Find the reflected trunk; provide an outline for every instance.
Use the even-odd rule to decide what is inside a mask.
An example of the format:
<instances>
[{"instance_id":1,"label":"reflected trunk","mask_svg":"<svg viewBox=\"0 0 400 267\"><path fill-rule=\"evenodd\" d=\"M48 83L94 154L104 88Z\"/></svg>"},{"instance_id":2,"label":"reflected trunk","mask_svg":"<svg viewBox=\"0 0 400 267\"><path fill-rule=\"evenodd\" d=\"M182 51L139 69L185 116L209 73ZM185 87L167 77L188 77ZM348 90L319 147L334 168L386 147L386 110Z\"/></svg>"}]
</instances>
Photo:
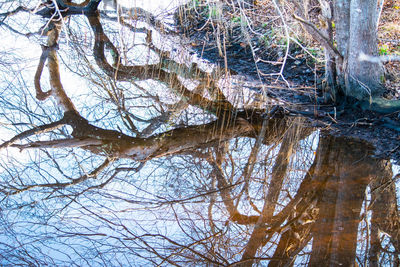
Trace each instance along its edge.
<instances>
[{"instance_id":1,"label":"reflected trunk","mask_svg":"<svg viewBox=\"0 0 400 267\"><path fill-rule=\"evenodd\" d=\"M400 216L397 201L395 180L391 178L393 177L390 161L382 160L376 167L373 178L370 185L372 194L370 209L372 210L371 227L371 245L369 253L369 262L370 266L379 266L383 263L380 262L381 254L387 253L381 244L381 239L385 238L389 239L394 249L392 254L391 252L388 257L392 259L394 263L399 264L400 246Z\"/></svg>"},{"instance_id":2,"label":"reflected trunk","mask_svg":"<svg viewBox=\"0 0 400 267\"><path fill-rule=\"evenodd\" d=\"M324 137L320 142L328 142L331 148L327 155L331 159L329 169L329 175L325 186L321 193L317 206L320 212L320 215L314 226L312 231L313 241L313 250L310 261L310 266L320 266L325 264L332 265L355 266L355 251L357 244L357 235L358 225L360 221L360 213L365 194L365 191L370 179L371 172L377 161L371 158L372 149L366 144L351 141L344 138ZM327 173L327 170L320 169L320 174Z\"/></svg>"},{"instance_id":3,"label":"reflected trunk","mask_svg":"<svg viewBox=\"0 0 400 267\"><path fill-rule=\"evenodd\" d=\"M259 218L244 252L242 258L244 262L243 266L250 266L252 262L248 260L254 258L258 248L263 245L265 238L265 226L271 223L281 189L286 176L293 148L298 140L297 136L301 127L298 123L289 129L284 135L279 152L275 161L272 171L271 179L268 188L260 218Z\"/></svg>"}]
</instances>

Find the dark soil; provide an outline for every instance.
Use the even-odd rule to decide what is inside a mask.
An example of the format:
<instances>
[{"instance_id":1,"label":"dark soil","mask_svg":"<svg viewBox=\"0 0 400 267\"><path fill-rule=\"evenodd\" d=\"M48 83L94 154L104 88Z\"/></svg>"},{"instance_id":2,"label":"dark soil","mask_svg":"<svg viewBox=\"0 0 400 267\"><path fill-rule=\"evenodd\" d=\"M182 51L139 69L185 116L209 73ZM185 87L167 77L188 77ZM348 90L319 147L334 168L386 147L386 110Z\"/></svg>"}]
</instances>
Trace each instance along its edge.
<instances>
[{"instance_id":1,"label":"dark soil","mask_svg":"<svg viewBox=\"0 0 400 267\"><path fill-rule=\"evenodd\" d=\"M316 67L313 59L307 56L296 43L290 42L289 51L286 58L286 39L280 37L279 42L284 42L280 46L270 42L268 36L271 30L265 26L258 25L258 29L252 32L248 31L239 23L219 19L215 20L206 18L207 12L198 7L195 12L183 7L183 11L175 16L181 33L191 40L193 50L204 59L216 64L222 67L226 67L231 70L236 74L245 76L249 79L259 80L265 83L276 82L277 78L280 82L283 82L283 78L291 82L290 85L294 87L300 85L311 86L315 86L315 78L322 75L320 68L321 66ZM283 76L277 75L281 70L284 63ZM264 61L274 62L274 64L263 62ZM216 39L219 32L219 40ZM217 43L220 42L219 49ZM264 43L268 41L268 46ZM219 51L224 55L221 56Z\"/></svg>"},{"instance_id":2,"label":"dark soil","mask_svg":"<svg viewBox=\"0 0 400 267\"><path fill-rule=\"evenodd\" d=\"M274 48L281 51L274 54L273 47L266 47L260 43L259 39L254 33L247 37L247 42L242 36L242 27L234 26L220 36L220 42L225 39L225 56L220 56L215 33L215 25L207 25L207 19L200 16L193 17L183 18L179 17L177 25L185 25L180 30L190 41L195 52L204 59L212 63L228 68L234 73L253 81L268 85L270 96L284 101L288 105L284 107L288 110L288 114L307 117L311 124L333 135L350 137L369 142L376 148L375 155L380 158L389 158L400 163L400 130L399 113L384 115L368 111L364 111L359 107L351 103L338 107L331 105L321 105L317 103L316 98L320 93L317 86L323 74L323 66L316 64L299 46L292 44L287 58L282 76L269 74L279 73L282 65L260 62L255 63L257 58L270 61L282 61L282 48ZM259 90L255 86L254 90Z\"/></svg>"},{"instance_id":3,"label":"dark soil","mask_svg":"<svg viewBox=\"0 0 400 267\"><path fill-rule=\"evenodd\" d=\"M240 75L244 75L251 79L260 80L260 78L263 82L274 81L280 76L278 75L259 75L260 72L266 74L280 73L281 69L281 65L275 64L277 65L260 62L255 62L252 50L249 46L245 46L243 41L239 43L230 43L227 45L225 50L227 67L231 70ZM303 58L296 58L292 55L289 55L286 61L284 70L283 71L283 76L286 80L290 81L292 86L300 85L311 86L315 85L315 70L313 64L307 62L307 59ZM200 40L202 41L197 41L198 45L193 47L195 51L205 59L221 66L225 67L225 58L220 56L219 57L219 52L212 35L208 32L201 31L199 32L195 32L189 37L194 40ZM255 57L259 57L264 58L259 51L255 51ZM321 73L318 69L318 77ZM283 81L281 77L279 81ZM268 59L273 61L274 59Z\"/></svg>"}]
</instances>

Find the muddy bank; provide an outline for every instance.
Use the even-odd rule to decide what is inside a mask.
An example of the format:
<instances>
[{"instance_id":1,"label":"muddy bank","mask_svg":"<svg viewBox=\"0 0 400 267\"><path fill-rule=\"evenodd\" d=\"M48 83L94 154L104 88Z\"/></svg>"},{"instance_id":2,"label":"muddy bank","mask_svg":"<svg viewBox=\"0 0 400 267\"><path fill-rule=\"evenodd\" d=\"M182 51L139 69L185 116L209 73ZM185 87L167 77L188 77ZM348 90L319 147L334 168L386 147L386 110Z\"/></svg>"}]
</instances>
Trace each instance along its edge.
<instances>
[{"instance_id":1,"label":"muddy bank","mask_svg":"<svg viewBox=\"0 0 400 267\"><path fill-rule=\"evenodd\" d=\"M251 31L247 30L241 23L236 23L231 17L229 21L225 20L207 17L210 10L204 10L205 7L198 7L194 10L184 6L176 12L175 18L180 34L188 38L194 52L200 57L210 62L231 70L233 74L241 76L247 80L255 82L256 86L252 89L257 90L263 85L268 85L269 96L283 100L287 105L288 114L295 116L304 116L310 119L310 125L314 125L336 136L346 136L369 142L376 148L375 153L378 158L393 158L396 162L400 161L400 142L399 138L400 128L398 114L382 115L368 111L364 111L355 103L349 103L340 107L318 104L316 98L322 94L317 87L323 75L323 66L317 62L298 45L291 42L288 49L287 43L279 44L270 43L267 47L266 42L273 37L266 37L272 29L256 23Z\"/></svg>"},{"instance_id":2,"label":"muddy bank","mask_svg":"<svg viewBox=\"0 0 400 267\"><path fill-rule=\"evenodd\" d=\"M209 11L207 6L199 6L195 8L189 4L178 9L175 15L175 21L178 26L178 32L190 40L193 50L201 57L210 62L234 71L237 75L243 75L250 79L258 80L265 83L278 85L283 82L287 82L294 87L301 85L314 86L317 78L320 78L322 74L320 67L315 64L315 60L304 52L296 43L274 33L273 25L263 24L256 24L251 29L245 26L238 17L233 17L228 11L223 8L224 15L228 18L209 18Z\"/></svg>"}]
</instances>

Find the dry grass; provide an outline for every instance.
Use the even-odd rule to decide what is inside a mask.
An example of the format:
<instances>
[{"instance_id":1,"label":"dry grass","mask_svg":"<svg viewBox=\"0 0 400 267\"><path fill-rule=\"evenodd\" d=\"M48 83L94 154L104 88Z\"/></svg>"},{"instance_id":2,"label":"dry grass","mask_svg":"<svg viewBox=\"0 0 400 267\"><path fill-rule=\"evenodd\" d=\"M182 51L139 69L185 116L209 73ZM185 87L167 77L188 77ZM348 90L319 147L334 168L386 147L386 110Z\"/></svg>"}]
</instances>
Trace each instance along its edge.
<instances>
[{"instance_id":1,"label":"dry grass","mask_svg":"<svg viewBox=\"0 0 400 267\"><path fill-rule=\"evenodd\" d=\"M379 54L396 54L400 55L400 0L390 0L385 2L381 17L378 33L379 43ZM400 62L390 62L385 65L388 75L387 74L386 86L389 90L393 98L400 99Z\"/></svg>"},{"instance_id":2,"label":"dry grass","mask_svg":"<svg viewBox=\"0 0 400 267\"><path fill-rule=\"evenodd\" d=\"M197 6L195 19L202 19L206 21L198 25L193 24L193 18L186 18L189 23L188 30L210 28L210 32L214 32L215 42L222 57L225 47L238 42L242 48L255 51L256 59L280 65L285 57L288 35L290 36L290 57L300 58L305 57L317 63L316 68L322 68L323 56L324 54L320 44L311 37L299 22L293 19L292 15L299 7L294 5L294 1L278 1L283 17L279 16L272 0L259 0L253 1L253 6L243 4L245 1L229 0L224 0L224 7L218 5L214 2L198 0L194 2ZM378 35L378 51L380 55L400 54L400 0L384 0L384 6L381 14ZM385 65L387 72L386 86L391 93L387 96L400 98L400 62L390 62ZM309 0L307 8L307 20L315 24L321 30L321 11L317 0ZM221 40L228 40L225 44ZM289 31L286 36L285 29ZM283 24L287 25L286 29Z\"/></svg>"}]
</instances>

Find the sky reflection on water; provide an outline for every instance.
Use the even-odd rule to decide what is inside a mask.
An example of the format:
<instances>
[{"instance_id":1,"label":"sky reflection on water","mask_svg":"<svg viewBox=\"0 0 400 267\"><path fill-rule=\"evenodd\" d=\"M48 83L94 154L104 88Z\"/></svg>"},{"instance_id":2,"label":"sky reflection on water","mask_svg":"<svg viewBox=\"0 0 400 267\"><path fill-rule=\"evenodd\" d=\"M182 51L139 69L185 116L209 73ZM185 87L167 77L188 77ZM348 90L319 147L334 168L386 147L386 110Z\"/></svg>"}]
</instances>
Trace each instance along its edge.
<instances>
[{"instance_id":1,"label":"sky reflection on water","mask_svg":"<svg viewBox=\"0 0 400 267\"><path fill-rule=\"evenodd\" d=\"M177 34L162 32L156 18L150 22L145 17L126 16L123 24L112 12L94 16L72 15L63 22L51 21L46 38L37 33L49 21L40 15L21 13L7 17L6 23L17 28L1 27L4 64L0 66L2 90L0 101L2 115L1 120L2 145L0 196L0 265L15 265L142 266L146 265L209 266L294 266L309 265L378 266L399 264L400 236L400 222L398 206L398 167L394 168L389 159L379 159L374 156L374 149L368 143L344 137L335 137L314 128L305 118L289 116L282 107L272 104L265 110L263 96L244 89L238 81L247 77L227 78L222 67L204 68L191 53ZM16 4L4 3L0 13L14 9ZM165 36L168 41L152 42L152 38ZM177 60L177 54L189 60L183 64ZM176 42L179 53L171 46L171 38ZM134 23L141 19L140 28Z\"/></svg>"}]
</instances>

